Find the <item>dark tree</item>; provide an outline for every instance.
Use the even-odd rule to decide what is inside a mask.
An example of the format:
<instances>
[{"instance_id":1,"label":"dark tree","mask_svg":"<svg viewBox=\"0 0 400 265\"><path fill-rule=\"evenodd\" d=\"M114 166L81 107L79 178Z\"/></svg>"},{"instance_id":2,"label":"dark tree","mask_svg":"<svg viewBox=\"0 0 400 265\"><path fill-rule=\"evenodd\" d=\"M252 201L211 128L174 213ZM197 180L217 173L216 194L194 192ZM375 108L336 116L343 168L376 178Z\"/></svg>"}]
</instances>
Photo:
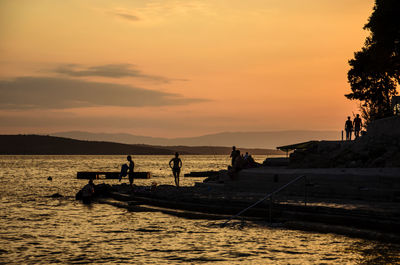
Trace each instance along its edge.
<instances>
[{"instance_id":1,"label":"dark tree","mask_svg":"<svg viewBox=\"0 0 400 265\"><path fill-rule=\"evenodd\" d=\"M361 51L355 52L355 57L348 62L351 67L348 73L348 80L351 86L352 93L344 95L351 100L360 100L364 119L368 122L377 119L392 116L391 101L392 97L397 94L397 90L400 82L400 0L376 0L373 12L364 28L370 31L370 36L366 38L365 44Z\"/></svg>"}]
</instances>

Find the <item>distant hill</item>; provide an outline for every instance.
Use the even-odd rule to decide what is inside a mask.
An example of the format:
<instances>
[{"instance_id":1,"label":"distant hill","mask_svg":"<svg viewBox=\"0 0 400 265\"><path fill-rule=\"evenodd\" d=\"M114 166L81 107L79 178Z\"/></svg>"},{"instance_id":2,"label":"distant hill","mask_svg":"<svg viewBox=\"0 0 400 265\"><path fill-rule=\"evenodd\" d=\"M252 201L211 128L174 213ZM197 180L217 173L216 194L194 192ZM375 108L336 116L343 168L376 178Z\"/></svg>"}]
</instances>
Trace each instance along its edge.
<instances>
[{"instance_id":1,"label":"distant hill","mask_svg":"<svg viewBox=\"0 0 400 265\"><path fill-rule=\"evenodd\" d=\"M132 145L108 142L88 141L84 141L59 137L34 135L0 135L0 154L55 154L53 155L61 154L80 154L84 155L97 154L107 155L120 154L173 154L173 151L165 148L160 148L143 145Z\"/></svg>"},{"instance_id":2,"label":"distant hill","mask_svg":"<svg viewBox=\"0 0 400 265\"><path fill-rule=\"evenodd\" d=\"M130 144L142 144L162 146L177 146L181 145L186 146L235 146L251 148L263 148L274 149L278 146L286 145L313 140L339 140L342 134L338 131L316 131L298 130L296 131L285 131L263 132L226 132L195 137L179 138L167 139L169 138L159 138L133 135L129 134L119 134L95 133L76 131L53 133L54 136L65 137L82 140L109 141Z\"/></svg>"},{"instance_id":3,"label":"distant hill","mask_svg":"<svg viewBox=\"0 0 400 265\"><path fill-rule=\"evenodd\" d=\"M21 154L38 155L46 154L51 155L115 155L122 154L145 155L171 155L177 152L184 154L205 154L212 155L222 154L229 155L232 147L214 147L200 146L196 147L178 146L167 146L165 147L135 144L136 145L99 141L90 141L78 140L67 138L51 136L33 135L0 135L0 154L13 155ZM265 155L280 154L284 154L278 150L256 149L242 149L243 153L247 151L253 154L261 154Z\"/></svg>"}]
</instances>

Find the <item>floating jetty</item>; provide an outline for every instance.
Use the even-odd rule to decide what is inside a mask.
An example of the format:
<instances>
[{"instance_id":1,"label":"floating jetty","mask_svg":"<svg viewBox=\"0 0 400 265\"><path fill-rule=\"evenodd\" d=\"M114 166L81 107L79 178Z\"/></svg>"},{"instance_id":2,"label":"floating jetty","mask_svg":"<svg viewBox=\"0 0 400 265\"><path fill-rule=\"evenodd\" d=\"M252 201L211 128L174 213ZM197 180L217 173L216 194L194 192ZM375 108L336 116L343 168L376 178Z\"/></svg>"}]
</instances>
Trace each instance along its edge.
<instances>
[{"instance_id":1,"label":"floating jetty","mask_svg":"<svg viewBox=\"0 0 400 265\"><path fill-rule=\"evenodd\" d=\"M206 177L215 176L219 174L219 171L200 171L198 172L192 172L185 174L184 173L184 177Z\"/></svg>"},{"instance_id":2,"label":"floating jetty","mask_svg":"<svg viewBox=\"0 0 400 265\"><path fill-rule=\"evenodd\" d=\"M119 179L120 175L120 172L100 171L79 171L81 172L77 172L77 179L98 179L102 178L109 179ZM134 172L133 176L137 179L150 179L151 177L151 172Z\"/></svg>"}]
</instances>

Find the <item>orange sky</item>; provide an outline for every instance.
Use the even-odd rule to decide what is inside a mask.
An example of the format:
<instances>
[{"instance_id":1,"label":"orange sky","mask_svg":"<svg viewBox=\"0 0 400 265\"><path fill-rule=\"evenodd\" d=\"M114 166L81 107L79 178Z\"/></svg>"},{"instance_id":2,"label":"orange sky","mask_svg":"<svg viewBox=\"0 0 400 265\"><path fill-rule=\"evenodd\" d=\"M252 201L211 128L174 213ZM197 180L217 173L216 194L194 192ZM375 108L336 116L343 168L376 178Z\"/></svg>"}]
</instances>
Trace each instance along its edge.
<instances>
[{"instance_id":1,"label":"orange sky","mask_svg":"<svg viewBox=\"0 0 400 265\"><path fill-rule=\"evenodd\" d=\"M344 95L350 91L346 76L349 68L347 62L362 45L368 33L362 29L372 11L374 0L250 0L246 1L232 0L204 1L178 0L153 1L149 0L73 0L65 1L43 0L1 0L0 5L0 124L0 133L50 133L60 131L78 130L96 132L122 132L140 135L171 137L192 136L225 131L263 131L301 129L320 130L342 130L346 116L358 111L358 103L347 100Z\"/></svg>"}]
</instances>

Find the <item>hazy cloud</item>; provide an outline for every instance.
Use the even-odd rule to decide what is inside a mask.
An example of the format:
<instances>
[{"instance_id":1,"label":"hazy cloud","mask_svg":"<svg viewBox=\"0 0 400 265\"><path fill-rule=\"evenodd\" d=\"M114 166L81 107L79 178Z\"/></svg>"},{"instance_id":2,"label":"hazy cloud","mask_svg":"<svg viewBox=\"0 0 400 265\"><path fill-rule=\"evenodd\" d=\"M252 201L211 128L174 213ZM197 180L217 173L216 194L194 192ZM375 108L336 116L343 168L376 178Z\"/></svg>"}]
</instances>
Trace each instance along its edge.
<instances>
[{"instance_id":1,"label":"hazy cloud","mask_svg":"<svg viewBox=\"0 0 400 265\"><path fill-rule=\"evenodd\" d=\"M79 65L73 64L66 64L68 65L63 65L53 70L54 72L74 77L85 77L90 76L109 77L114 78L133 77L146 79L158 82L167 83L173 80L178 80L176 79L170 79L165 77L154 75L148 75L141 72L141 71L134 68L134 65L130 64L111 64L103 65L88 67L84 67Z\"/></svg>"},{"instance_id":2,"label":"hazy cloud","mask_svg":"<svg viewBox=\"0 0 400 265\"><path fill-rule=\"evenodd\" d=\"M149 90L125 85L109 83L93 82L81 80L49 77L19 77L11 80L0 80L0 108L5 109L30 109L34 108L55 109L100 106L115 106L132 107L153 106L182 105L197 102L206 101L205 99L185 98L178 94L162 92L163 91Z\"/></svg>"},{"instance_id":3,"label":"hazy cloud","mask_svg":"<svg viewBox=\"0 0 400 265\"><path fill-rule=\"evenodd\" d=\"M109 13L120 18L135 22L140 20L141 19L137 16L132 14L125 10L120 10L119 9L115 10L109 11Z\"/></svg>"},{"instance_id":4,"label":"hazy cloud","mask_svg":"<svg viewBox=\"0 0 400 265\"><path fill-rule=\"evenodd\" d=\"M83 113L78 114L70 112L67 110L39 110L7 111L0 112L0 124L2 125L0 129L4 131L10 128L19 128L18 131L27 131L23 128L29 129L32 132L56 131L69 130L92 130L105 131L124 130L128 129L134 131L140 129L159 131L172 131L181 134L195 130L196 134L206 131L224 131L234 127L238 120L227 116L212 117L208 115L204 115L190 118L181 115L171 116L155 115L143 117L134 113L130 116L103 115L99 116L94 116L89 114Z\"/></svg>"},{"instance_id":5,"label":"hazy cloud","mask_svg":"<svg viewBox=\"0 0 400 265\"><path fill-rule=\"evenodd\" d=\"M156 129L171 126L182 127L182 120L166 119L155 117L151 118L147 117L128 117L110 116L112 117L104 116L80 116L68 113L58 112L50 112L45 114L42 112L37 113L32 111L34 113L30 113L23 115L11 113L5 115L0 113L0 121L3 127L32 127L37 128L44 127L77 128L121 128L126 129L128 128L133 129L139 127L148 127Z\"/></svg>"},{"instance_id":6,"label":"hazy cloud","mask_svg":"<svg viewBox=\"0 0 400 265\"><path fill-rule=\"evenodd\" d=\"M164 0L160 1L143 1L143 3L136 3L131 3L130 8L122 8L120 7L105 11L119 18L121 18L133 22L149 23L153 24L155 23L164 21L169 18L174 17L184 16L189 17L195 14L208 14L210 9L209 5L203 1L185 0ZM132 7L133 4L136 7Z\"/></svg>"}]
</instances>

